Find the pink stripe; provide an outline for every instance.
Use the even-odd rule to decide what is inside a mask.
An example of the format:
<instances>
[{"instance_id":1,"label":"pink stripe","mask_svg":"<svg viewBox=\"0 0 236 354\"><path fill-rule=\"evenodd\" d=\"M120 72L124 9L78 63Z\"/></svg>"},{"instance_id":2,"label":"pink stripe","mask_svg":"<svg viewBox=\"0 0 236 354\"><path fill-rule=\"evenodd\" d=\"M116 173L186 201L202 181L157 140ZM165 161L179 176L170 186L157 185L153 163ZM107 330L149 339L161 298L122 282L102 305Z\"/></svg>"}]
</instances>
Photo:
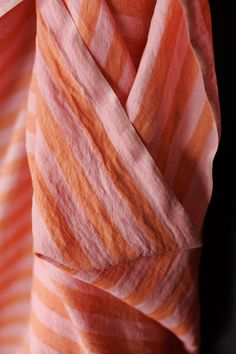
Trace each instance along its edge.
<instances>
[{"instance_id":1,"label":"pink stripe","mask_svg":"<svg viewBox=\"0 0 236 354\"><path fill-rule=\"evenodd\" d=\"M0 335L0 340L2 340L13 337L18 337L19 339L19 341L21 337L24 332L25 328L25 326L22 326L22 323L13 323L15 324L9 323L11 324L6 324L1 328Z\"/></svg>"},{"instance_id":2,"label":"pink stripe","mask_svg":"<svg viewBox=\"0 0 236 354\"><path fill-rule=\"evenodd\" d=\"M146 239L145 235L139 228L131 211L125 203L106 172L103 159L97 152L93 150L91 144L83 127L75 116L71 109L62 96L56 85L54 84L46 65L38 51L37 59L38 75L38 83L45 100L51 110L54 117L59 124L69 143L73 148L75 154L79 162L83 168L87 178L97 195L104 205L119 229L127 242L137 252L145 252L147 245L150 250L153 246L150 239ZM67 117L68 124L65 126L65 117ZM77 143L79 135L80 139L80 144Z\"/></svg>"},{"instance_id":3,"label":"pink stripe","mask_svg":"<svg viewBox=\"0 0 236 354\"><path fill-rule=\"evenodd\" d=\"M0 221L5 221L3 220L12 216L12 214L17 213L21 210L27 210L26 204L29 205L30 200L31 202L32 194L32 190L30 184L26 191L22 191L21 195L16 199L14 200L14 204L11 202L7 202L3 204L0 204ZM0 240L0 244L1 246L1 242Z\"/></svg>"},{"instance_id":4,"label":"pink stripe","mask_svg":"<svg viewBox=\"0 0 236 354\"><path fill-rule=\"evenodd\" d=\"M12 9L21 2L24 0L0 0L0 17L4 15L9 11Z\"/></svg>"},{"instance_id":5,"label":"pink stripe","mask_svg":"<svg viewBox=\"0 0 236 354\"><path fill-rule=\"evenodd\" d=\"M78 344L80 344L79 336L78 335L76 329L73 325L70 319L66 319L59 315L55 312L49 309L39 298L33 290L31 300L31 306L35 315L42 324L59 335L74 342ZM63 307L63 302L62 305Z\"/></svg>"},{"instance_id":6,"label":"pink stripe","mask_svg":"<svg viewBox=\"0 0 236 354\"><path fill-rule=\"evenodd\" d=\"M31 324L29 328L28 340L29 346L31 353L32 354L60 354L39 340L35 334L33 329Z\"/></svg>"},{"instance_id":7,"label":"pink stripe","mask_svg":"<svg viewBox=\"0 0 236 354\"><path fill-rule=\"evenodd\" d=\"M185 0L181 0L183 8L185 9L186 19L188 24L191 43L200 64L205 86L206 93L215 116L216 120L218 134L219 136L221 132L220 119L220 108L219 104L217 83L215 71L214 51L213 48L212 40L209 36L205 21L201 10L201 6L199 0L193 1ZM206 6L210 7L206 0Z\"/></svg>"},{"instance_id":8,"label":"pink stripe","mask_svg":"<svg viewBox=\"0 0 236 354\"><path fill-rule=\"evenodd\" d=\"M201 73L199 72L194 84L194 86L190 97L186 105L182 116L175 130L175 134L172 140L168 155L165 172L164 173L170 185L172 186L174 182L180 161L184 154L187 146L196 128L206 102L206 97Z\"/></svg>"},{"instance_id":9,"label":"pink stripe","mask_svg":"<svg viewBox=\"0 0 236 354\"><path fill-rule=\"evenodd\" d=\"M35 145L35 134L30 131L26 130L26 148L27 154L31 154L34 155Z\"/></svg>"},{"instance_id":10,"label":"pink stripe","mask_svg":"<svg viewBox=\"0 0 236 354\"><path fill-rule=\"evenodd\" d=\"M4 160L1 161L0 166L0 168L2 164L9 163L15 160L16 158L19 159L26 156L25 143L25 141L21 141L19 142L15 142L14 144L10 144L8 147L6 152L4 156Z\"/></svg>"},{"instance_id":11,"label":"pink stripe","mask_svg":"<svg viewBox=\"0 0 236 354\"><path fill-rule=\"evenodd\" d=\"M179 24L175 47L174 46L173 55L168 72L164 88L161 99L161 103L155 119L155 125L148 140L149 140L148 149L155 160L157 158L159 150L161 146L161 137L165 128L170 112L173 100L174 100L176 91L177 84L179 80L181 72L189 45L186 36L187 36L185 23L184 22L184 18L182 17Z\"/></svg>"},{"instance_id":12,"label":"pink stripe","mask_svg":"<svg viewBox=\"0 0 236 354\"><path fill-rule=\"evenodd\" d=\"M15 255L19 255L23 251L31 246L32 246L32 240L30 236L32 236L30 234L26 234L26 238L25 236L24 238L19 240L15 240L14 247L4 249L4 253L2 252L1 251L0 263L0 267L3 267L6 263L11 261L11 260ZM14 264L12 264L11 267L14 267Z\"/></svg>"},{"instance_id":13,"label":"pink stripe","mask_svg":"<svg viewBox=\"0 0 236 354\"><path fill-rule=\"evenodd\" d=\"M197 280L193 279L190 286L187 290L186 294L183 295L183 298L180 298L177 304L175 309L169 316L164 319L158 321L163 325L163 326L169 329L173 328L181 324L185 319L187 315L191 305L193 305L197 306L195 295L196 295L196 281Z\"/></svg>"},{"instance_id":14,"label":"pink stripe","mask_svg":"<svg viewBox=\"0 0 236 354\"><path fill-rule=\"evenodd\" d=\"M136 74L136 70L130 58L130 56L127 56L124 65L118 84L119 89L123 96L123 99L126 100L129 93L132 87Z\"/></svg>"},{"instance_id":15,"label":"pink stripe","mask_svg":"<svg viewBox=\"0 0 236 354\"><path fill-rule=\"evenodd\" d=\"M70 317L73 322L73 326L78 327L79 330L86 331L93 333L104 334L105 332L108 336L110 334L115 337L122 338L128 336L129 339L134 340L150 340L158 342L157 333L157 329L155 323L151 324L141 323L139 322L116 318L109 316L100 315L83 312L77 310L76 307L70 307L64 304ZM63 272L59 270L55 267L47 263L47 269L53 270L49 272L51 279L55 280L63 285L73 289L77 289L78 292L77 301L79 301L79 293L90 294L97 297L97 301L102 297L110 297L112 296L95 287L79 281L77 283L77 288L75 286L75 284L69 276L63 275ZM36 268L37 275L46 287L48 287L48 281L44 276L38 261ZM56 292L52 290L53 293L57 294L60 288L60 284ZM64 282L66 279L66 285ZM51 284L50 287L52 289Z\"/></svg>"},{"instance_id":16,"label":"pink stripe","mask_svg":"<svg viewBox=\"0 0 236 354\"><path fill-rule=\"evenodd\" d=\"M76 24L78 24L79 20L79 15L81 6L83 2L83 0L63 0L65 1L70 12L75 23Z\"/></svg>"},{"instance_id":17,"label":"pink stripe","mask_svg":"<svg viewBox=\"0 0 236 354\"><path fill-rule=\"evenodd\" d=\"M29 250L27 254L21 254L17 262L17 265L16 263L10 267L9 267L3 271L0 280L0 282L1 286L5 284L6 285L11 286L11 282L17 282L17 281L21 282L21 279L16 278L20 272L25 271L31 269L32 265L32 255L30 251ZM6 296L6 292L5 291L1 293L0 292L0 297L1 299ZM24 289L19 289L22 290Z\"/></svg>"},{"instance_id":18,"label":"pink stripe","mask_svg":"<svg viewBox=\"0 0 236 354\"><path fill-rule=\"evenodd\" d=\"M62 5L60 0L57 1L53 0L46 6L44 1L39 0L39 8L46 23L60 47L69 68L78 82L85 91L88 98L92 96L91 104L96 110L107 133L129 172L139 186L141 190L147 197L154 210L159 217L160 221L170 229L172 234L179 246L184 248L199 247L201 242L187 214L181 205L172 193L160 173L156 165L135 130L114 93L101 74L91 56L81 40L73 23ZM60 29L62 26L68 30L61 33ZM73 41L73 49L71 44Z\"/></svg>"},{"instance_id":19,"label":"pink stripe","mask_svg":"<svg viewBox=\"0 0 236 354\"><path fill-rule=\"evenodd\" d=\"M191 353L196 354L197 354L199 353L198 349L198 345L196 345L197 341L196 339L195 341L196 331L197 333L199 332L199 328L196 329L196 326L194 326L184 335L180 335L179 338L183 343L186 350ZM194 342L193 340L194 337Z\"/></svg>"},{"instance_id":20,"label":"pink stripe","mask_svg":"<svg viewBox=\"0 0 236 354\"><path fill-rule=\"evenodd\" d=\"M65 287L69 289L78 291L78 293L89 294L93 295L98 297L97 300L98 302L101 295L105 296L110 297L110 294L106 294L101 290L91 285L74 278L74 277L61 270L57 267L53 265L53 264L43 260L44 259L35 258L34 266L34 270L37 278L43 285L45 287L52 293L57 296L61 286Z\"/></svg>"},{"instance_id":21,"label":"pink stripe","mask_svg":"<svg viewBox=\"0 0 236 354\"><path fill-rule=\"evenodd\" d=\"M75 278L88 283L93 283L98 277L102 272L102 270L98 270L94 269L95 270L82 270L77 273L74 275L72 276Z\"/></svg>"},{"instance_id":22,"label":"pink stripe","mask_svg":"<svg viewBox=\"0 0 236 354\"><path fill-rule=\"evenodd\" d=\"M48 291L49 291L55 295L58 296L58 292L54 281L53 278L51 270L55 268L56 270L60 271L59 268L55 267L52 263L46 261L41 258L37 257L34 257L34 275L35 279L40 281L44 287L48 289Z\"/></svg>"},{"instance_id":23,"label":"pink stripe","mask_svg":"<svg viewBox=\"0 0 236 354\"><path fill-rule=\"evenodd\" d=\"M31 279L29 278L26 280L16 281L10 285L8 289L4 290L4 295L1 296L0 301L0 306L6 308L11 307L11 302L9 301L17 295L17 296L21 296L25 297L22 299L18 299L17 302L20 303L25 304L29 303L30 299L30 297ZM17 273L16 271L15 269L15 273Z\"/></svg>"},{"instance_id":24,"label":"pink stripe","mask_svg":"<svg viewBox=\"0 0 236 354\"><path fill-rule=\"evenodd\" d=\"M96 59L97 62L103 67L105 66L107 58L111 45L114 33L114 24L110 21L112 21L106 2L102 1L99 12L99 15L97 20L96 27L90 47L90 50Z\"/></svg>"},{"instance_id":25,"label":"pink stripe","mask_svg":"<svg viewBox=\"0 0 236 354\"><path fill-rule=\"evenodd\" d=\"M96 28L90 48L90 50L97 62L104 68L105 66L114 35L118 33L116 29L117 25L115 22L110 10L105 1L102 1L100 8L98 19L96 24ZM127 55L126 62L124 66L122 74L118 83L118 90L121 97L124 101L126 100L134 80L136 74L136 70L131 59L130 55Z\"/></svg>"},{"instance_id":26,"label":"pink stripe","mask_svg":"<svg viewBox=\"0 0 236 354\"><path fill-rule=\"evenodd\" d=\"M157 285L155 289L145 300L145 301L139 304L135 307L146 314L149 314L157 310L157 308L161 306L165 301L168 295L170 295L176 285L180 282L183 271L186 266L187 256L185 251L177 254L175 258L173 254L173 260L170 266L167 270L165 274L164 278L160 283L160 279L156 279L156 283Z\"/></svg>"},{"instance_id":27,"label":"pink stripe","mask_svg":"<svg viewBox=\"0 0 236 354\"><path fill-rule=\"evenodd\" d=\"M79 292L95 295L100 292L105 293L102 291L98 290L93 286L82 281L68 274L62 270L52 264L45 261L37 258L35 261L35 271L39 280L43 283L46 288L50 289L51 292L57 293L57 287L61 285L70 289L81 291ZM109 294L106 296L110 296Z\"/></svg>"},{"instance_id":28,"label":"pink stripe","mask_svg":"<svg viewBox=\"0 0 236 354\"><path fill-rule=\"evenodd\" d=\"M37 104L36 98L36 94L31 90L30 89L28 96L27 108L32 114L36 114L36 102Z\"/></svg>"},{"instance_id":29,"label":"pink stripe","mask_svg":"<svg viewBox=\"0 0 236 354\"><path fill-rule=\"evenodd\" d=\"M160 342L160 338L158 338L157 333L157 328L155 324L156 323L150 324L138 322L133 322L128 320L124 320L117 318L82 312L79 311L74 308L68 309L75 326L79 328L79 330L91 333L100 334L111 336L117 338L125 338L129 340L141 341L145 341Z\"/></svg>"},{"instance_id":30,"label":"pink stripe","mask_svg":"<svg viewBox=\"0 0 236 354\"><path fill-rule=\"evenodd\" d=\"M7 319L17 316L25 316L30 313L30 301L23 303L20 301L16 302L18 303L14 303L10 306L6 308L2 308L1 311L1 321L7 321Z\"/></svg>"},{"instance_id":31,"label":"pink stripe","mask_svg":"<svg viewBox=\"0 0 236 354\"><path fill-rule=\"evenodd\" d=\"M16 92L18 93L13 94L9 97L3 101L1 103L0 108L0 112L1 116L4 116L5 114L12 113L16 110L22 109L21 108L23 103L26 101L28 93L28 88L25 88L20 91Z\"/></svg>"},{"instance_id":32,"label":"pink stripe","mask_svg":"<svg viewBox=\"0 0 236 354\"><path fill-rule=\"evenodd\" d=\"M169 10L172 0L157 0L155 7L154 12L150 26L149 34L146 46L143 55L141 59L136 77L128 98L126 104L126 111L131 122L134 122L141 103L143 99L147 86L152 76L152 69L155 63L159 50L164 32L166 29L165 25Z\"/></svg>"},{"instance_id":33,"label":"pink stripe","mask_svg":"<svg viewBox=\"0 0 236 354\"><path fill-rule=\"evenodd\" d=\"M24 183L24 181L28 180L29 176L28 166L21 168L21 170L11 174L12 175L2 176L0 174L0 196L11 192L16 186L16 185L20 183Z\"/></svg>"},{"instance_id":34,"label":"pink stripe","mask_svg":"<svg viewBox=\"0 0 236 354\"><path fill-rule=\"evenodd\" d=\"M20 132L22 136L22 138L24 137L25 117L25 111L21 110L15 115L15 120L14 122L11 126L1 129L1 125L0 128L0 147L6 145L6 144L10 145L11 143L11 139L14 138L15 135L19 135ZM0 173L1 175L1 171Z\"/></svg>"},{"instance_id":35,"label":"pink stripe","mask_svg":"<svg viewBox=\"0 0 236 354\"><path fill-rule=\"evenodd\" d=\"M28 227L28 230L26 231L24 229L24 233L27 232L30 232L31 226L31 216L29 210L26 210L24 214L19 218L13 221L15 222L5 228L4 233L0 230L0 245L1 247L3 243L15 236L16 233L19 233L19 231L22 228ZM4 239L3 237L4 234Z\"/></svg>"},{"instance_id":36,"label":"pink stripe","mask_svg":"<svg viewBox=\"0 0 236 354\"><path fill-rule=\"evenodd\" d=\"M142 281L144 277L145 279L145 275L148 270L152 265L153 261L156 260L156 257L142 257L137 260L138 261L131 262L128 264L122 276L110 289L106 289L110 293L120 299L123 299L127 297L134 292L136 288Z\"/></svg>"}]
</instances>

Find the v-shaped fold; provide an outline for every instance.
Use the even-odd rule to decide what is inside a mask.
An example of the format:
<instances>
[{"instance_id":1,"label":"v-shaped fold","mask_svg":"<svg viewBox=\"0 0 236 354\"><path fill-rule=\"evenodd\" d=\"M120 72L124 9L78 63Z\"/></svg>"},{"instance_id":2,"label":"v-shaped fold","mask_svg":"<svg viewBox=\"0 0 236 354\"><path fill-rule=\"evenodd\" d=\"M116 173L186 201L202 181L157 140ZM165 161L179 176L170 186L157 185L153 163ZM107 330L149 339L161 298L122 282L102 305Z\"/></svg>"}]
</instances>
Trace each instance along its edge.
<instances>
[{"instance_id":1,"label":"v-shaped fold","mask_svg":"<svg viewBox=\"0 0 236 354\"><path fill-rule=\"evenodd\" d=\"M117 224L107 227L102 215L94 215L96 220L89 216L101 239L102 245L98 246L89 234L80 235L82 244L88 242L91 249L98 247L101 253L100 258L98 252L82 255L85 251L80 248L77 255L73 256L68 243L71 239L68 234L61 226L63 222L58 214L51 212L56 223L51 231L51 236L60 248L63 255L56 258L51 254L50 239L43 241L35 231L35 252L49 258L54 257L54 261L76 269L103 268L133 260L141 256L150 256L156 254L162 254L171 250L177 250L201 247L201 240L186 211L177 199L143 143L116 95L106 80L84 44L72 19L62 1L52 1L48 4L44 1L38 1L39 6L36 63L36 73L39 93L38 120L39 130L49 146L49 150L54 150L60 168L68 174L67 183L72 186L74 180L72 170L77 171L76 159L66 161L66 151L70 152L71 148L65 147L67 139L56 145L50 140L50 131L60 139L56 126L61 124L59 107L64 108L67 117L63 116L65 133L73 147L76 142L72 139L73 129L78 129L80 118L92 137L91 128L95 130L93 134L99 136L102 150L107 145L105 164L112 178L117 182L119 193L127 198L125 187L132 194L129 198L129 207L136 216L137 226L123 208L125 204L115 205L114 211ZM33 171L34 192L36 204L41 204L41 208L52 210L52 203L49 198L42 198L42 186L39 180L37 173ZM102 198L112 208L114 197L107 188L103 197L100 193L100 201L91 197L87 202L87 209L100 202ZM40 161L43 153L38 152L43 141L36 135L36 163L38 153ZM81 191L84 187L82 180L78 177L77 186ZM92 169L96 157L91 155L90 160ZM69 109L65 103L67 99L74 113L70 113ZM37 224L37 217L33 210L33 224ZM100 179L105 189L108 181ZM67 28L66 32L61 32L61 28ZM78 240L73 243L78 246ZM100 249L104 247L104 254ZM138 70L137 75L142 75Z\"/></svg>"}]
</instances>

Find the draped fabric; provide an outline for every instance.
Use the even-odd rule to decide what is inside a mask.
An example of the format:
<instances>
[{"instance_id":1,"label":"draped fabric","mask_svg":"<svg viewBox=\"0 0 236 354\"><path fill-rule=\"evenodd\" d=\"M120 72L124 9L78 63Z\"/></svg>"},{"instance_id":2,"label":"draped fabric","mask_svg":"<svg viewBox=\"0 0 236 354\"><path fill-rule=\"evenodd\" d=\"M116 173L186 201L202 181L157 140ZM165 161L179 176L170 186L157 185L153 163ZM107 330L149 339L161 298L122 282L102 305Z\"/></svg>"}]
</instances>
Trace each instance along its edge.
<instances>
[{"instance_id":1,"label":"draped fabric","mask_svg":"<svg viewBox=\"0 0 236 354\"><path fill-rule=\"evenodd\" d=\"M0 127L0 353L90 353L105 354L136 353L175 354L198 353L200 339L199 327L198 270L202 244L201 232L212 189L212 162L218 146L220 131L220 119L211 34L211 21L207 0L171 0L38 0L8 1L0 1Z\"/></svg>"}]
</instances>

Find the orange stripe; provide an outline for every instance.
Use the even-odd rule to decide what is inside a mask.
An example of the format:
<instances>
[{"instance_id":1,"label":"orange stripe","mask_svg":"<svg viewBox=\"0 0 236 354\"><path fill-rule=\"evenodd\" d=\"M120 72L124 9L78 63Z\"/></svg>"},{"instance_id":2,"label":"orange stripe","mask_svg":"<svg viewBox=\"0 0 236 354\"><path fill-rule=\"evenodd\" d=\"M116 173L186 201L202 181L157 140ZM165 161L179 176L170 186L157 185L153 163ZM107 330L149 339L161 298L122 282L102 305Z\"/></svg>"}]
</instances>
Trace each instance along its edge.
<instances>
[{"instance_id":1,"label":"orange stripe","mask_svg":"<svg viewBox=\"0 0 236 354\"><path fill-rule=\"evenodd\" d=\"M29 316L27 315L16 315L8 318L2 319L0 319L0 328L4 328L6 326L17 324L23 324L27 322Z\"/></svg>"},{"instance_id":2,"label":"orange stripe","mask_svg":"<svg viewBox=\"0 0 236 354\"><path fill-rule=\"evenodd\" d=\"M192 277L195 273L196 275L198 271L200 253L199 249L195 250L189 251L189 258L186 264L186 266L182 273L181 279L176 285L170 294L166 298L163 304L155 311L149 314L150 317L156 320L161 320L165 318L173 313L176 307L178 307L183 300L186 296L189 290L193 286L197 286L197 278ZM193 298L195 295L190 294L195 305L197 305ZM187 321L186 324L183 320L182 324L187 328ZM190 305L185 304L185 308Z\"/></svg>"},{"instance_id":3,"label":"orange stripe","mask_svg":"<svg viewBox=\"0 0 236 354\"><path fill-rule=\"evenodd\" d=\"M13 174L18 172L19 176L20 174L20 170L24 171L28 168L28 164L27 157L25 156L21 156L23 157L16 158L12 160L9 162L4 163L0 171L0 178L3 177L9 176Z\"/></svg>"},{"instance_id":4,"label":"orange stripe","mask_svg":"<svg viewBox=\"0 0 236 354\"><path fill-rule=\"evenodd\" d=\"M32 176L35 166L35 157L34 153L27 152L27 157L29 164L30 172L31 170L31 174Z\"/></svg>"},{"instance_id":5,"label":"orange stripe","mask_svg":"<svg viewBox=\"0 0 236 354\"><path fill-rule=\"evenodd\" d=\"M45 138L53 154L57 160L64 175L77 199L80 203L89 221L108 250L115 260L118 254L124 256L124 252L127 253L126 249L128 249L128 253L129 257L133 257L135 254L133 250L129 247L122 237L119 231L109 216L103 204L101 203L86 177L79 162L75 157L72 151L43 102L39 94L40 111L43 113L39 122ZM111 239L117 239L116 243L111 243ZM58 139L52 139L52 136L56 136ZM61 146L63 146L63 155L61 152ZM87 202L92 199L92 204ZM65 160L64 156L68 158Z\"/></svg>"},{"instance_id":6,"label":"orange stripe","mask_svg":"<svg viewBox=\"0 0 236 354\"><path fill-rule=\"evenodd\" d=\"M13 95L12 96L18 92L24 89L28 89L28 87L31 77L31 73L28 68L27 71L22 72L22 74L20 71L20 77L17 77L17 78L14 76L9 79L7 83L8 84L1 88L0 89L0 95L1 93L1 89L4 93L4 97Z\"/></svg>"},{"instance_id":7,"label":"orange stripe","mask_svg":"<svg viewBox=\"0 0 236 354\"><path fill-rule=\"evenodd\" d=\"M29 303L30 297L30 293L28 292L23 292L25 293L16 294L9 296L8 299L5 300L0 302L0 310L6 308L11 305L13 305L24 302L25 303Z\"/></svg>"},{"instance_id":8,"label":"orange stripe","mask_svg":"<svg viewBox=\"0 0 236 354\"><path fill-rule=\"evenodd\" d=\"M1 291L3 292L7 290L10 286L19 281L28 280L26 279L31 279L32 275L32 271L31 267L27 269L19 271L20 270L16 269L15 273L11 275L5 279L4 278L4 282L1 282Z\"/></svg>"},{"instance_id":9,"label":"orange stripe","mask_svg":"<svg viewBox=\"0 0 236 354\"><path fill-rule=\"evenodd\" d=\"M6 216L0 220L0 229L4 229L6 230L10 227L11 229L12 224L12 220L19 220L20 218L25 216L28 210L30 213L30 211L32 204L32 196L29 195L28 199L26 201L22 202L20 206L15 211L10 213L11 214L6 214ZM4 245L5 247L5 242ZM10 201L9 204L10 205ZM10 206L9 207L10 210ZM29 218L30 220L30 217Z\"/></svg>"},{"instance_id":10,"label":"orange stripe","mask_svg":"<svg viewBox=\"0 0 236 354\"><path fill-rule=\"evenodd\" d=\"M145 93L143 95L134 123L135 128L144 142L146 144L154 125L156 125L156 116L160 106L165 85L172 57L177 35L177 29L179 25L182 13L180 5L177 1L172 2L167 19L164 25L165 27L164 33L162 36L160 49L156 54L156 58L152 70L149 81L147 85ZM154 101L156 105L152 105Z\"/></svg>"},{"instance_id":11,"label":"orange stripe","mask_svg":"<svg viewBox=\"0 0 236 354\"><path fill-rule=\"evenodd\" d=\"M122 300L131 305L135 306L145 301L162 282L167 272L169 267L173 261L173 259L176 255L175 253L169 254L173 252L170 252L163 256L159 256L155 257L156 261L153 262L146 272L143 278L138 285L132 294Z\"/></svg>"},{"instance_id":12,"label":"orange stripe","mask_svg":"<svg viewBox=\"0 0 236 354\"><path fill-rule=\"evenodd\" d=\"M31 185L31 179L29 174L28 178L21 180L20 183L13 188L9 191L4 193L0 193L0 205L3 204L8 203L12 201L13 202L19 197L20 197L27 189L28 191Z\"/></svg>"},{"instance_id":13,"label":"orange stripe","mask_svg":"<svg viewBox=\"0 0 236 354\"><path fill-rule=\"evenodd\" d=\"M178 336L182 336L186 334L192 327L192 326L195 322L196 325L196 320L198 317L199 307L198 302L198 298L196 297L194 297L192 303L186 316L181 324L173 328L170 330ZM195 335L197 332L195 328L195 330Z\"/></svg>"},{"instance_id":14,"label":"orange stripe","mask_svg":"<svg viewBox=\"0 0 236 354\"><path fill-rule=\"evenodd\" d=\"M4 145L0 147L0 158L5 156L6 151L11 147L9 146L15 144L13 143L22 142L24 139L25 135L25 128L23 127L24 128L13 129L12 134L10 137L9 142L8 142Z\"/></svg>"},{"instance_id":15,"label":"orange stripe","mask_svg":"<svg viewBox=\"0 0 236 354\"><path fill-rule=\"evenodd\" d=\"M188 268L184 270L182 275L181 276L181 280L175 286L171 293L166 298L163 304L156 310L149 314L150 317L156 320L162 320L171 315L174 311L180 304L181 301L185 298L188 291L193 283L193 278L188 265Z\"/></svg>"},{"instance_id":16,"label":"orange stripe","mask_svg":"<svg viewBox=\"0 0 236 354\"><path fill-rule=\"evenodd\" d=\"M123 36L123 39L128 50L132 58L134 64L137 70L145 46L148 35L150 24L151 18L153 14L155 5L157 0L147 1L143 1L143 0L135 2L129 0L125 2L114 0L107 1L112 13L116 16L127 16L131 17L131 22L133 18L134 19L142 20L145 27L146 32L141 39L131 38ZM122 29L118 22L117 26L122 34Z\"/></svg>"},{"instance_id":17,"label":"orange stripe","mask_svg":"<svg viewBox=\"0 0 236 354\"><path fill-rule=\"evenodd\" d=\"M48 190L47 186L40 172L36 163L35 164L34 173L33 177L34 195L36 203L45 222L49 231L51 237L63 255L64 259L68 263L69 267L76 268L81 266L84 268L91 268L90 262L82 249L79 241L75 237L69 227L65 217L58 207L56 202Z\"/></svg>"},{"instance_id":18,"label":"orange stripe","mask_svg":"<svg viewBox=\"0 0 236 354\"><path fill-rule=\"evenodd\" d=\"M16 253L12 254L4 263L0 268L0 271L3 275L5 270L6 271L12 267L14 267L14 265L19 264L19 261L28 256L32 254L32 247L31 245L27 245L20 249L20 250L18 249ZM18 280L18 273L16 274L17 273L13 274L13 277L17 277ZM5 247L5 252L7 251ZM1 280L0 278L0 282L1 284Z\"/></svg>"},{"instance_id":19,"label":"orange stripe","mask_svg":"<svg viewBox=\"0 0 236 354\"><path fill-rule=\"evenodd\" d=\"M62 303L62 299L59 296L54 293L53 293L43 285L36 275L33 280L32 290L33 288L33 290L40 299L42 303L46 306L51 310L60 316L66 319L69 319L69 317L63 302Z\"/></svg>"},{"instance_id":20,"label":"orange stripe","mask_svg":"<svg viewBox=\"0 0 236 354\"><path fill-rule=\"evenodd\" d=\"M104 270L91 284L102 289L107 289L111 288L114 284L116 284L123 275L125 271L129 266L129 264L125 263L124 263L117 266L110 267Z\"/></svg>"},{"instance_id":21,"label":"orange stripe","mask_svg":"<svg viewBox=\"0 0 236 354\"><path fill-rule=\"evenodd\" d=\"M188 191L192 179L196 173L197 167L205 148L214 123L210 107L208 101L206 101L205 105L196 127L188 144L185 149L178 167L177 173L175 179L173 189L181 203L184 197Z\"/></svg>"},{"instance_id":22,"label":"orange stripe","mask_svg":"<svg viewBox=\"0 0 236 354\"><path fill-rule=\"evenodd\" d=\"M119 80L123 72L123 70L128 54L127 49L118 31L116 30L113 35L113 37L111 41L111 45L109 49L109 52L107 56L106 63L103 69L104 75L115 93L116 93L121 100L123 99L123 95L124 94L119 91Z\"/></svg>"},{"instance_id":23,"label":"orange stripe","mask_svg":"<svg viewBox=\"0 0 236 354\"><path fill-rule=\"evenodd\" d=\"M36 132L36 115L31 113L32 112L27 111L26 124L26 131L31 132L29 133L35 134Z\"/></svg>"},{"instance_id":24,"label":"orange stripe","mask_svg":"<svg viewBox=\"0 0 236 354\"><path fill-rule=\"evenodd\" d=\"M33 354L30 350L28 341L29 341L28 335L26 336L25 336L21 342L21 348L23 353L26 354Z\"/></svg>"},{"instance_id":25,"label":"orange stripe","mask_svg":"<svg viewBox=\"0 0 236 354\"><path fill-rule=\"evenodd\" d=\"M159 221L156 215L146 198L138 188L135 181L131 177L122 163L120 158L113 146L96 114L92 109L91 105L80 91L74 79L68 71L68 69L62 60L58 61L52 59L53 54L59 50L45 30L42 36L41 26L38 26L38 35L43 53L47 54L47 62L59 87L62 91L64 97L74 112L76 116L80 117L80 120L90 139L90 143L95 151L102 159L109 175L113 183L121 193L123 198L133 213L139 226L147 235L151 239L160 244L161 249L163 246L163 239L165 239L165 248L171 248L175 243L172 237L166 229L162 222ZM68 94L67 83L69 84L74 93ZM158 240L159 234L164 236L162 240ZM61 72L63 72L63 81L61 78ZM97 141L100 136L98 144L93 143ZM151 220L150 224L145 220ZM141 208L136 208L138 204ZM78 101L80 105L78 108Z\"/></svg>"},{"instance_id":26,"label":"orange stripe","mask_svg":"<svg viewBox=\"0 0 236 354\"><path fill-rule=\"evenodd\" d=\"M88 314L96 315L100 315L104 317L109 317L113 318L131 320L129 321L145 323L150 320L140 312L135 310L131 307L127 305L115 297L111 296L107 296L105 291L103 296L100 290L97 295L81 292L76 289L72 289L54 280L55 287L56 286L61 298L63 299L63 303L68 305L69 307L74 308L78 311L84 312Z\"/></svg>"},{"instance_id":27,"label":"orange stripe","mask_svg":"<svg viewBox=\"0 0 236 354\"><path fill-rule=\"evenodd\" d=\"M3 114L5 115L1 115L0 126L0 132L7 128L12 128L13 130L15 119L16 121L17 114L19 111L18 109L9 113Z\"/></svg>"},{"instance_id":28,"label":"orange stripe","mask_svg":"<svg viewBox=\"0 0 236 354\"><path fill-rule=\"evenodd\" d=\"M79 344L57 333L41 322L36 316L32 310L31 309L30 322L32 325L35 334L40 341L51 348L55 350L59 353L66 354L64 353L71 354L78 353L83 353Z\"/></svg>"},{"instance_id":29,"label":"orange stripe","mask_svg":"<svg viewBox=\"0 0 236 354\"><path fill-rule=\"evenodd\" d=\"M191 95L199 71L199 67L196 62L191 48L189 48L185 58L178 83L175 92L175 97L172 102L170 111L165 128L161 137L160 144L159 143L160 149L157 159L158 166L161 171L164 172L168 158L169 151L177 128L180 121L184 113L184 110L186 106L186 103Z\"/></svg>"},{"instance_id":30,"label":"orange stripe","mask_svg":"<svg viewBox=\"0 0 236 354\"><path fill-rule=\"evenodd\" d=\"M15 344L19 344L22 340L22 335L18 335L20 336L4 336L4 338L0 338L0 346L5 346L10 345L14 346Z\"/></svg>"},{"instance_id":31,"label":"orange stripe","mask_svg":"<svg viewBox=\"0 0 236 354\"><path fill-rule=\"evenodd\" d=\"M78 28L81 36L83 40L87 47L89 47L93 38L99 14L101 4L101 0L83 0L81 7L80 6L79 19Z\"/></svg>"},{"instance_id":32,"label":"orange stripe","mask_svg":"<svg viewBox=\"0 0 236 354\"><path fill-rule=\"evenodd\" d=\"M14 229L13 233L9 239L8 241L4 240L4 243L1 243L0 246L0 252L4 252L6 250L7 252L7 248L15 247L16 242L21 240L21 239L26 237L26 233L28 233L32 231L31 222L31 220L27 220L23 226L17 228L17 229L18 230Z\"/></svg>"}]
</instances>

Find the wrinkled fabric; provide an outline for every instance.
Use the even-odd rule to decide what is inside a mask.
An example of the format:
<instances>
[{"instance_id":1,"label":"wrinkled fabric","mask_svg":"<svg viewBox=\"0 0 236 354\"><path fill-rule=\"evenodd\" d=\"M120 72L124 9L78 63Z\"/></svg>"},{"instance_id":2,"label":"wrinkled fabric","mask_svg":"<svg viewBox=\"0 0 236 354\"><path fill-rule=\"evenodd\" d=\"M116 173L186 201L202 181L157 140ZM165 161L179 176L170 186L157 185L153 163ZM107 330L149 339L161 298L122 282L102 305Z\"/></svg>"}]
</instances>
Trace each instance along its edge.
<instances>
[{"instance_id":1,"label":"wrinkled fabric","mask_svg":"<svg viewBox=\"0 0 236 354\"><path fill-rule=\"evenodd\" d=\"M207 0L137 0L37 0L9 1L0 1L0 275L0 353L91 353L104 354L137 353L174 354L199 353L200 334L199 327L198 270L202 244L202 227L212 191L212 162L218 147L220 132L220 117L211 34L211 20Z\"/></svg>"}]
</instances>

